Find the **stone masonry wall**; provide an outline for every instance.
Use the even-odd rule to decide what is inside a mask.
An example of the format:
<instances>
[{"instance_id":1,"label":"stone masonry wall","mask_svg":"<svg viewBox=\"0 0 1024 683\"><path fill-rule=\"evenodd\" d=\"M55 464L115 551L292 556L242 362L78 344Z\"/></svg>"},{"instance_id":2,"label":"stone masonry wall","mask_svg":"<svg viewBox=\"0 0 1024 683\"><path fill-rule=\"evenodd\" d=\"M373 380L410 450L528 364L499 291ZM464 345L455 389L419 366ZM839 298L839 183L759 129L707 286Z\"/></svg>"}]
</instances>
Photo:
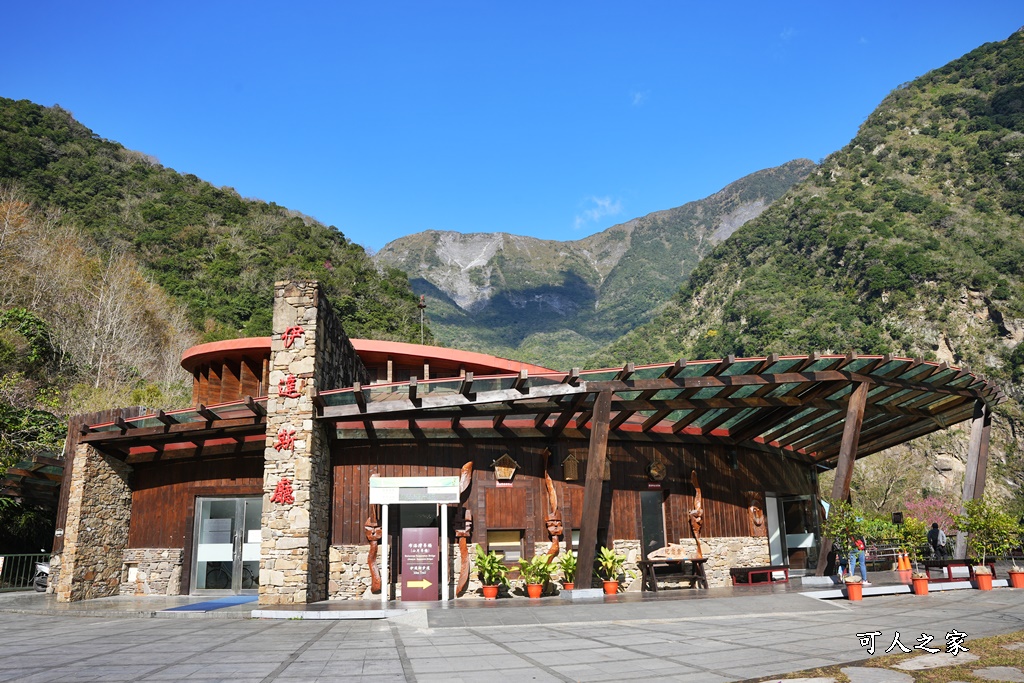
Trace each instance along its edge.
<instances>
[{"instance_id":1,"label":"stone masonry wall","mask_svg":"<svg viewBox=\"0 0 1024 683\"><path fill-rule=\"evenodd\" d=\"M331 500L330 444L325 428L314 421L315 411L312 398L320 390L338 388L347 377L358 376L362 361L345 360L346 353L354 353L317 282L284 282L275 283L273 331L268 392L259 604L309 603L327 598L328 591L329 523Z\"/></svg>"},{"instance_id":2,"label":"stone masonry wall","mask_svg":"<svg viewBox=\"0 0 1024 683\"><path fill-rule=\"evenodd\" d=\"M119 595L179 595L181 591L181 579L184 550L180 548L134 548L125 550Z\"/></svg>"},{"instance_id":3,"label":"stone masonry wall","mask_svg":"<svg viewBox=\"0 0 1024 683\"><path fill-rule=\"evenodd\" d=\"M77 445L70 486L61 566L55 592L60 603L117 595L120 585L124 550L127 545L132 500L130 486L131 466L105 455L86 443Z\"/></svg>"},{"instance_id":4,"label":"stone masonry wall","mask_svg":"<svg viewBox=\"0 0 1024 683\"><path fill-rule=\"evenodd\" d=\"M705 557L709 559L705 566L709 587L732 586L729 568L767 566L771 564L770 552L767 537L701 537L701 543ZM695 541L691 538L683 538L679 542L686 550L687 557L696 554Z\"/></svg>"}]
</instances>

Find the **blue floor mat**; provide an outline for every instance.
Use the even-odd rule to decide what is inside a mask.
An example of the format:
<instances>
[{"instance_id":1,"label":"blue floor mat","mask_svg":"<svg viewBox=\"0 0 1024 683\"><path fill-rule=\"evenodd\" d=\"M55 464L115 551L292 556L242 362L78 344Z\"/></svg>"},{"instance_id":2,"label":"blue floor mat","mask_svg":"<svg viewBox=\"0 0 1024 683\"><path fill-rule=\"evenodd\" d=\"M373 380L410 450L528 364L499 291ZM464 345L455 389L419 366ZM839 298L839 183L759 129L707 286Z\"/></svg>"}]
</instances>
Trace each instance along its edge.
<instances>
[{"instance_id":1,"label":"blue floor mat","mask_svg":"<svg viewBox=\"0 0 1024 683\"><path fill-rule=\"evenodd\" d=\"M166 609L161 611L168 612L207 612L222 608L257 601L258 595L239 595L237 596L230 596L209 601L200 602L182 606Z\"/></svg>"}]
</instances>

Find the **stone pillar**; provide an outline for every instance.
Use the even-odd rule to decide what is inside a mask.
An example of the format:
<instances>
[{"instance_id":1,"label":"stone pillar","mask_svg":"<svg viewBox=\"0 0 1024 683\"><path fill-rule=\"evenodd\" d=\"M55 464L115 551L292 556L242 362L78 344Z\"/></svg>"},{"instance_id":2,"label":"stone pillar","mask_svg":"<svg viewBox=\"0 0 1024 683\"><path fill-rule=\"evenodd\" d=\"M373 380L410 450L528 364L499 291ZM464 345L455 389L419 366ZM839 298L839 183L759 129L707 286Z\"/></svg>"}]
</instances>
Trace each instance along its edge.
<instances>
[{"instance_id":1,"label":"stone pillar","mask_svg":"<svg viewBox=\"0 0 1024 683\"><path fill-rule=\"evenodd\" d=\"M316 602L327 598L331 501L330 439L326 428L316 421L313 398L318 391L350 386L356 381L368 384L368 373L334 315L317 282L276 282L269 373L259 603L263 605Z\"/></svg>"},{"instance_id":2,"label":"stone pillar","mask_svg":"<svg viewBox=\"0 0 1024 683\"><path fill-rule=\"evenodd\" d=\"M127 546L132 500L130 484L131 467L117 459L103 454L88 444L78 444L74 456L74 466L69 486L67 513L64 528L64 544L59 575L54 591L59 602L68 602L117 595L119 591L124 551Z\"/></svg>"}]
</instances>

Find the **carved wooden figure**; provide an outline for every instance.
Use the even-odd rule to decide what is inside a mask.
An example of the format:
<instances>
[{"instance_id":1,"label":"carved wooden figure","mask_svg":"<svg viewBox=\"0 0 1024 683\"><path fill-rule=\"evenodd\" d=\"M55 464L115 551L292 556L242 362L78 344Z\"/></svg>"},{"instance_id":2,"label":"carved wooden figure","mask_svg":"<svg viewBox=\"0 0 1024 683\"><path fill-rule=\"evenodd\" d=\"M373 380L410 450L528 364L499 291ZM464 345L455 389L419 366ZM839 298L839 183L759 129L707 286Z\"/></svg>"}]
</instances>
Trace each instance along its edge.
<instances>
[{"instance_id":1,"label":"carved wooden figure","mask_svg":"<svg viewBox=\"0 0 1024 683\"><path fill-rule=\"evenodd\" d=\"M376 562L379 543L382 537L382 530L377 512L378 505L370 505L370 513L364 524L364 531L370 547L367 560L371 575L371 592L375 594L380 593L381 589L381 580L380 571Z\"/></svg>"},{"instance_id":2,"label":"carved wooden figure","mask_svg":"<svg viewBox=\"0 0 1024 683\"><path fill-rule=\"evenodd\" d=\"M704 511L703 508L702 493L699 484L696 469L691 472L691 482L695 488L694 503L694 508L688 512L690 526L696 543L696 558L703 558L703 554L700 539L700 531L702 527Z\"/></svg>"},{"instance_id":3,"label":"carved wooden figure","mask_svg":"<svg viewBox=\"0 0 1024 683\"><path fill-rule=\"evenodd\" d=\"M757 491L747 491L746 494L748 498L748 511L750 536L755 537L762 537L766 536L766 532L764 508L764 497L762 493Z\"/></svg>"},{"instance_id":4,"label":"carved wooden figure","mask_svg":"<svg viewBox=\"0 0 1024 683\"><path fill-rule=\"evenodd\" d=\"M470 574L470 561L468 549L468 540L472 535L472 528L473 524L471 511L467 507L462 507L465 503L468 491L472 483L473 464L472 460L463 465L460 476L460 506L456 512L455 523L456 527L455 534L458 539L460 554L460 568L459 579L456 589L456 596L462 595L467 588Z\"/></svg>"},{"instance_id":5,"label":"carved wooden figure","mask_svg":"<svg viewBox=\"0 0 1024 683\"><path fill-rule=\"evenodd\" d=\"M558 504L557 496L553 482L548 472L548 463L550 452L544 458L544 477L547 501L547 515L545 520L547 531L551 540L551 545L547 552L547 561L549 564L558 553L560 548L560 541L564 533L564 528Z\"/></svg>"}]
</instances>

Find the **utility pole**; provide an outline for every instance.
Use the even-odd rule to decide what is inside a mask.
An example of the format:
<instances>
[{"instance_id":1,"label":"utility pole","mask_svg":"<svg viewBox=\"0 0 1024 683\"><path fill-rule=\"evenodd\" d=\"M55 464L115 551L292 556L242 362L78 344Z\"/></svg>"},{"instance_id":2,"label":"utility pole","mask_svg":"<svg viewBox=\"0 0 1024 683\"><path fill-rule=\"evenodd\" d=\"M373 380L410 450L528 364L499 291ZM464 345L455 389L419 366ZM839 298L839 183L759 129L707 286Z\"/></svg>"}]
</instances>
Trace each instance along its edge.
<instances>
[{"instance_id":1,"label":"utility pole","mask_svg":"<svg viewBox=\"0 0 1024 683\"><path fill-rule=\"evenodd\" d=\"M425 295L421 294L418 306L420 313L420 344L423 345L424 341L424 310L426 307L425 299Z\"/></svg>"}]
</instances>

